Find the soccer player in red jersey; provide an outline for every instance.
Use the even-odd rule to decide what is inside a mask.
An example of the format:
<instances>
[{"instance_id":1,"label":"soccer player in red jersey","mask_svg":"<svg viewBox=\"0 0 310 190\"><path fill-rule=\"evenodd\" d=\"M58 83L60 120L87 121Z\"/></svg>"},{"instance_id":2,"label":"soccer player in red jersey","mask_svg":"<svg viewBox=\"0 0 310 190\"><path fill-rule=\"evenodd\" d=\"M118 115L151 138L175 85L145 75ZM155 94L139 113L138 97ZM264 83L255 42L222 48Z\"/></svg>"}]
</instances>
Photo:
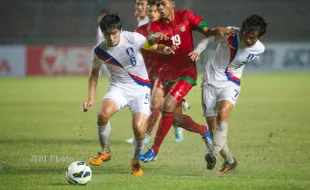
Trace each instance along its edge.
<instances>
[{"instance_id":1,"label":"soccer player in red jersey","mask_svg":"<svg viewBox=\"0 0 310 190\"><path fill-rule=\"evenodd\" d=\"M183 99L193 86L197 85L197 73L195 61L192 61L189 55L193 50L193 42L192 31L196 30L203 34L207 37L213 35L234 35L235 31L231 29L220 27L210 31L207 26L207 22L202 18L187 10L174 11L175 5L175 0L156 0L157 9L161 16L160 20L154 22L150 24L150 34L153 32L161 32L167 35L170 40L159 40L159 42L168 46L175 46L179 47L175 51L175 55L171 56L164 56L158 55L158 60L161 65L161 68L159 72L159 77L162 81L165 97L162 109L162 117L159 124L153 146L145 153L139 155L139 159L145 162L149 162L156 159L160 146L170 129L172 124L179 126L185 129L202 135L206 143L208 148L212 147L212 139L207 126L196 123L188 116L182 114L181 104Z\"/></svg>"},{"instance_id":2,"label":"soccer player in red jersey","mask_svg":"<svg viewBox=\"0 0 310 190\"><path fill-rule=\"evenodd\" d=\"M161 81L158 76L158 72L161 66L158 62L158 54L153 52L144 50L142 48L141 52L143 56L146 66L148 74L151 84L151 109L152 113L149 118L146 131L146 137L144 141L145 144L149 143L151 139L151 134L156 123L159 117L163 101L164 91ZM160 16L157 10L156 5L156 0L149 0L147 7L147 15L150 23L138 27L135 31L141 34L146 37L148 36L150 24L155 21L159 20ZM174 131L177 143L181 143L184 138L183 133L183 129L174 125ZM181 102L184 103L184 100Z\"/></svg>"}]
</instances>

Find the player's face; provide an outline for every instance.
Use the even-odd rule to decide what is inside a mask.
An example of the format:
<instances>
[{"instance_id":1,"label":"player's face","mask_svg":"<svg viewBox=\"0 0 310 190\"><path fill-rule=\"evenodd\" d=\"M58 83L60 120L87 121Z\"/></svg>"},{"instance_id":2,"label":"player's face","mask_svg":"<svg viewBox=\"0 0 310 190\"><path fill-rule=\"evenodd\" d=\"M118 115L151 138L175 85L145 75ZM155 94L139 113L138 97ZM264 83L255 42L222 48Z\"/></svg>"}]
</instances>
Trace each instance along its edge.
<instances>
[{"instance_id":1,"label":"player's face","mask_svg":"<svg viewBox=\"0 0 310 190\"><path fill-rule=\"evenodd\" d=\"M246 46L249 47L255 44L259 39L259 32L257 31L255 32L242 33L241 35L240 35Z\"/></svg>"},{"instance_id":2,"label":"player's face","mask_svg":"<svg viewBox=\"0 0 310 190\"><path fill-rule=\"evenodd\" d=\"M135 16L138 18L143 18L147 16L146 14L147 0L136 0L135 7Z\"/></svg>"},{"instance_id":3,"label":"player's face","mask_svg":"<svg viewBox=\"0 0 310 190\"><path fill-rule=\"evenodd\" d=\"M175 4L173 1L167 0L156 0L156 3L157 9L161 17L165 19L165 18L169 18L170 15L171 17L171 13L172 15L174 10Z\"/></svg>"},{"instance_id":4,"label":"player's face","mask_svg":"<svg viewBox=\"0 0 310 190\"><path fill-rule=\"evenodd\" d=\"M120 42L120 34L122 30L120 29L121 30L117 29L113 29L115 30L108 31L104 31L103 34L106 40L109 47L113 47L118 45Z\"/></svg>"},{"instance_id":5,"label":"player's face","mask_svg":"<svg viewBox=\"0 0 310 190\"><path fill-rule=\"evenodd\" d=\"M158 20L160 16L160 15L157 10L156 5L150 5L152 6L148 6L147 11L147 15L149 19L150 22L153 22Z\"/></svg>"}]
</instances>

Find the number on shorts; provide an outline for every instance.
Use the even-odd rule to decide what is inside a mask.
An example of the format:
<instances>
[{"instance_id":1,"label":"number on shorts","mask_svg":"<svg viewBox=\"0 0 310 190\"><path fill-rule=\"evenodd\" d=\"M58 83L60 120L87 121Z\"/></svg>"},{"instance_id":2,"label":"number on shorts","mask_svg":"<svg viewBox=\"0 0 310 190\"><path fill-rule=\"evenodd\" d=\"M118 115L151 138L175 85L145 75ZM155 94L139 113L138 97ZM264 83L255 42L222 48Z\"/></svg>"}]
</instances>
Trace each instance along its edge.
<instances>
[{"instance_id":1,"label":"number on shorts","mask_svg":"<svg viewBox=\"0 0 310 190\"><path fill-rule=\"evenodd\" d=\"M236 93L234 97L237 98L237 97L239 93L239 91L235 89L235 91Z\"/></svg>"},{"instance_id":2,"label":"number on shorts","mask_svg":"<svg viewBox=\"0 0 310 190\"><path fill-rule=\"evenodd\" d=\"M145 100L144 104L149 104L150 100L150 95L151 94L147 93L145 95Z\"/></svg>"}]
</instances>

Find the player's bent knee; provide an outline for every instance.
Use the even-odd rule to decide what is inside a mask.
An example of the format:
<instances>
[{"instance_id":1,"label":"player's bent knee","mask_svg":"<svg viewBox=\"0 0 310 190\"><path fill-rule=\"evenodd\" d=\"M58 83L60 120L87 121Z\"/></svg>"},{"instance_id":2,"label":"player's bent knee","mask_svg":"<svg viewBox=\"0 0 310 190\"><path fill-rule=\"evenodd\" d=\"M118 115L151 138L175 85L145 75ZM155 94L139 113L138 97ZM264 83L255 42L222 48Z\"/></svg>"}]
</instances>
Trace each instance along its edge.
<instances>
[{"instance_id":1,"label":"player's bent knee","mask_svg":"<svg viewBox=\"0 0 310 190\"><path fill-rule=\"evenodd\" d=\"M172 99L166 99L163 104L163 111L168 112L173 112L175 109L177 105L177 101Z\"/></svg>"},{"instance_id":2,"label":"player's bent knee","mask_svg":"<svg viewBox=\"0 0 310 190\"><path fill-rule=\"evenodd\" d=\"M145 136L145 129L143 127L139 127L135 126L134 127L133 131L134 129L134 135L136 140L141 141L139 140L144 140Z\"/></svg>"},{"instance_id":3,"label":"player's bent knee","mask_svg":"<svg viewBox=\"0 0 310 190\"><path fill-rule=\"evenodd\" d=\"M97 124L101 126L103 126L107 124L111 116L112 115L104 112L100 112L98 115L98 119Z\"/></svg>"}]
</instances>

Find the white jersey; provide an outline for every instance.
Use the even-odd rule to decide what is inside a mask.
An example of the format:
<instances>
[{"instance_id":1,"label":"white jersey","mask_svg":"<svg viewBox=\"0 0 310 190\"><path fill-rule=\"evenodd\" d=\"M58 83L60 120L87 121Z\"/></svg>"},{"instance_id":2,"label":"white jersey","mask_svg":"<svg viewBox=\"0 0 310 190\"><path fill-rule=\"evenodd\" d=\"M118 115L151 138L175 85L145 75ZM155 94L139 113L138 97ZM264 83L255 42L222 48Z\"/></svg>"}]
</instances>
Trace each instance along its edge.
<instances>
[{"instance_id":1,"label":"white jersey","mask_svg":"<svg viewBox=\"0 0 310 190\"><path fill-rule=\"evenodd\" d=\"M150 84L143 57L140 51L140 48L144 47L146 40L144 36L138 33L134 32L122 31L120 35L120 42L117 46L113 47L109 47L106 42L106 40L104 40L96 46L95 46L93 54L93 66L100 67L103 63L107 65L111 75L111 84L119 84L129 86L142 86L150 88Z\"/></svg>"},{"instance_id":2,"label":"white jersey","mask_svg":"<svg viewBox=\"0 0 310 190\"><path fill-rule=\"evenodd\" d=\"M250 62L255 59L258 59L260 55L264 52L265 48L263 44L258 40L254 45L250 47L246 47L242 42L240 42L239 36L235 35L237 36L232 36L216 37L215 41L218 45L211 59L207 63L205 68L205 72L204 81L216 87L225 87L230 85L233 83L240 86L241 78L243 70L246 64ZM239 27L231 27L234 29L239 30Z\"/></svg>"},{"instance_id":3,"label":"white jersey","mask_svg":"<svg viewBox=\"0 0 310 190\"><path fill-rule=\"evenodd\" d=\"M149 21L148 17L146 17L140 20L138 20L138 27L143 25L149 23Z\"/></svg>"}]
</instances>

